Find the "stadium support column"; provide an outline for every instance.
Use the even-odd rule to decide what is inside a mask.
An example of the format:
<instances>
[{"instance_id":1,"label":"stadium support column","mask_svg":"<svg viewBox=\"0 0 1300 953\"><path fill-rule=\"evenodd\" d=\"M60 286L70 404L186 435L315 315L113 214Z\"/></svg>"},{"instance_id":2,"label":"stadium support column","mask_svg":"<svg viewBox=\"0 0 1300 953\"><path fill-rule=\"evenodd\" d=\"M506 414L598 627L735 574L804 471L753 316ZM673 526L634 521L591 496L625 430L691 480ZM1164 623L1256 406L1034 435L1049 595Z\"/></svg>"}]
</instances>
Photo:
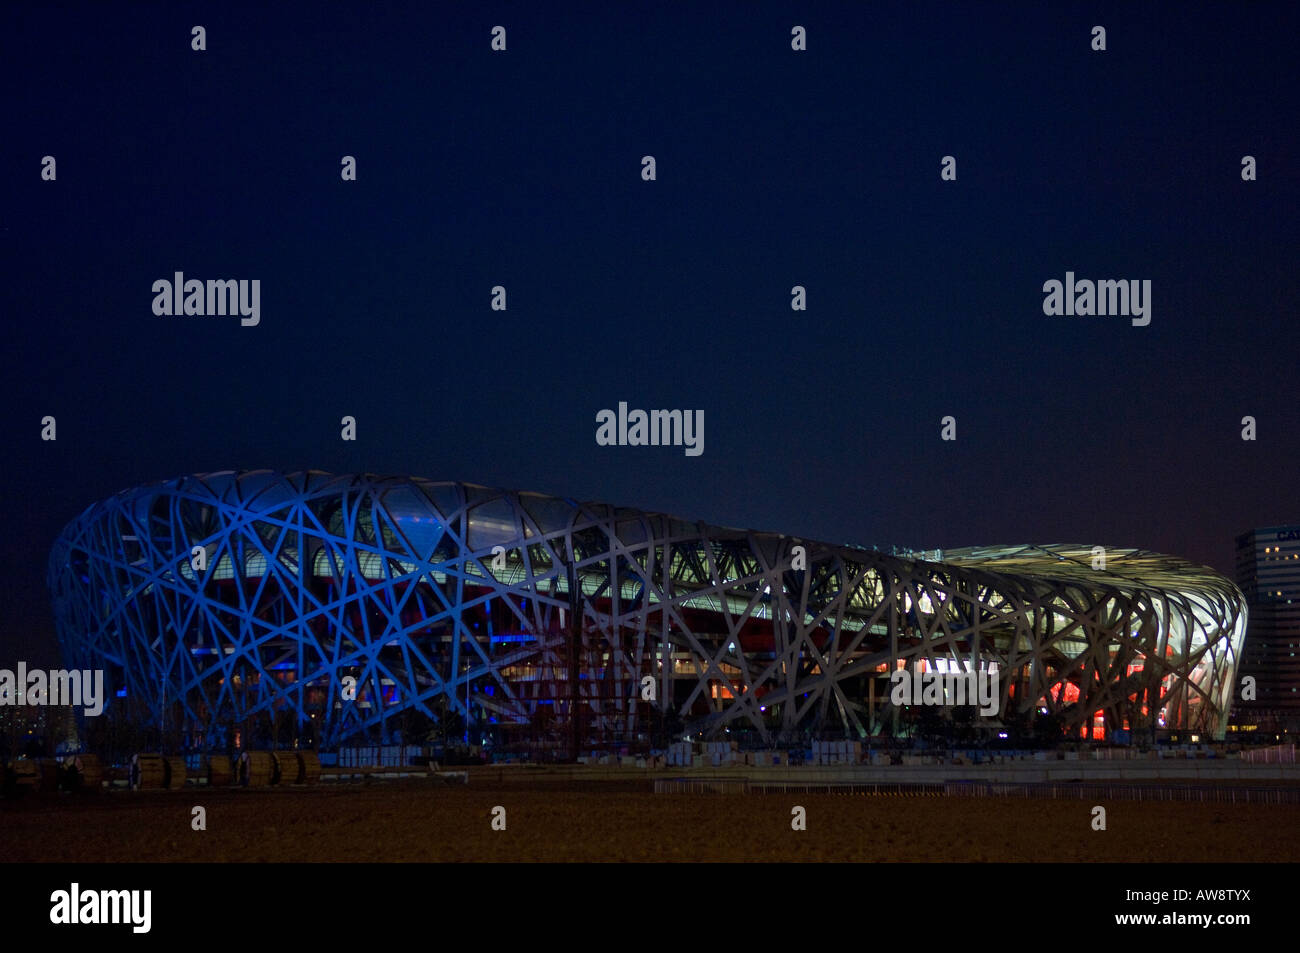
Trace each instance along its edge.
<instances>
[{"instance_id":1,"label":"stadium support column","mask_svg":"<svg viewBox=\"0 0 1300 953\"><path fill-rule=\"evenodd\" d=\"M660 736L665 749L669 743L666 726L669 706L673 704L674 693L670 686L673 679L673 656L670 639L672 594L672 576L671 572L672 554L671 543L665 541L662 548L659 568L662 576L660 588L659 660L660 664L658 689L656 703L659 716Z\"/></svg>"},{"instance_id":2,"label":"stadium support column","mask_svg":"<svg viewBox=\"0 0 1300 953\"><path fill-rule=\"evenodd\" d=\"M877 732L878 718L876 708L876 684L875 673L871 672L868 676L868 694L869 732L872 736Z\"/></svg>"},{"instance_id":3,"label":"stadium support column","mask_svg":"<svg viewBox=\"0 0 1300 953\"><path fill-rule=\"evenodd\" d=\"M579 586L578 575L574 566L570 563L567 567L570 608L570 621L568 637L568 655L569 714L571 733L571 752L569 760L576 762L579 756L581 735L579 719L579 654L581 650L582 612L582 596Z\"/></svg>"},{"instance_id":4,"label":"stadium support column","mask_svg":"<svg viewBox=\"0 0 1300 953\"><path fill-rule=\"evenodd\" d=\"M889 683L892 687L894 674L897 669L900 657L899 644L899 597L900 581L897 575L891 571L886 598L893 601L887 616L890 651L890 660L887 672ZM891 694L891 740L899 738L901 707L892 704L892 691Z\"/></svg>"}]
</instances>

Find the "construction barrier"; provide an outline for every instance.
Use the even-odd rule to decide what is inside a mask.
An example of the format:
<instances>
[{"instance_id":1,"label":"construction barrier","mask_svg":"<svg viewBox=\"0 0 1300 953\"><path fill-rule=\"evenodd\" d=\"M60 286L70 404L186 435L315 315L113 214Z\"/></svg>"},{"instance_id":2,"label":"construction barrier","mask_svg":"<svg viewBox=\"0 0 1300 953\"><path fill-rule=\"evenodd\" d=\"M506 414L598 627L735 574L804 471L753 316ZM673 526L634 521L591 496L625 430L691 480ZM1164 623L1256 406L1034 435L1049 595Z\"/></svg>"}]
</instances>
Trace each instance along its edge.
<instances>
[{"instance_id":1,"label":"construction barrier","mask_svg":"<svg viewBox=\"0 0 1300 953\"><path fill-rule=\"evenodd\" d=\"M149 753L138 753L132 757L130 764L129 781L131 790L144 790L161 789L166 786L167 774L166 764L161 754Z\"/></svg>"}]
</instances>

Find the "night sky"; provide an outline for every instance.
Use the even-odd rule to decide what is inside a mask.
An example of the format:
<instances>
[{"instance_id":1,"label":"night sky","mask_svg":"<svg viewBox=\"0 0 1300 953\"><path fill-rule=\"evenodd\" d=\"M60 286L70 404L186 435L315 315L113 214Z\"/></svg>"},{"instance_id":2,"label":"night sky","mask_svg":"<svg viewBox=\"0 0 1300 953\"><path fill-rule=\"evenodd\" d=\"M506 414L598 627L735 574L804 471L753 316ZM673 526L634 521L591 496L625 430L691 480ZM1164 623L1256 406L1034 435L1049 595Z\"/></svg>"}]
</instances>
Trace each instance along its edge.
<instances>
[{"instance_id":1,"label":"night sky","mask_svg":"<svg viewBox=\"0 0 1300 953\"><path fill-rule=\"evenodd\" d=\"M1233 571L1233 536L1251 527L1300 520L1298 375L1296 4L907 4L661 4L318 4L262 10L219 4L6 4L0 12L0 140L5 504L0 552L0 666L57 664L45 569L59 530L85 507L125 488L197 471L262 468L398 473L544 492L837 542L923 548L1030 542L1146 547ZM595 414L624 400L633 408L704 409L704 454L691 458L679 447L597 447ZM1151 280L1151 325L1137 328L1124 316L1045 316L1043 283L1070 271L1079 278ZM154 315L152 283L178 270L189 278L261 280L261 319ZM358 441L340 440L342 416L356 416ZM957 181L940 181L942 156L957 158ZM341 180L341 156L357 157L357 181ZM790 49L793 25L807 27L807 52ZM492 286L506 287L508 311L490 309ZM1242 416L1258 419L1258 441L1242 441ZM1258 181L1242 181L1242 156L1257 158ZM957 418L957 441L939 439L944 415ZM207 51L191 50L192 25L206 27ZM489 48L496 24L507 27L507 52ZM642 181L641 156L656 157L657 181ZM795 284L807 288L807 312L790 309ZM57 441L41 440L43 416L57 418ZM1089 48L1096 24L1107 28L1105 53ZM41 180L44 155L56 157L57 180Z\"/></svg>"}]
</instances>

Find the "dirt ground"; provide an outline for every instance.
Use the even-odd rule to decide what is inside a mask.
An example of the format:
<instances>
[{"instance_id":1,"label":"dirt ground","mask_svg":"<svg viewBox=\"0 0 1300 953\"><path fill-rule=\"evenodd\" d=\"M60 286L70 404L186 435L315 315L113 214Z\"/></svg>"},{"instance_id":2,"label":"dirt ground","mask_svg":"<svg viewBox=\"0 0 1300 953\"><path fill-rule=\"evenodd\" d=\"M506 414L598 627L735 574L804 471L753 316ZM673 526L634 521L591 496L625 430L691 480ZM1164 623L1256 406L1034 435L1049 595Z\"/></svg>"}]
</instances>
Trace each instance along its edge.
<instances>
[{"instance_id":1,"label":"dirt ground","mask_svg":"<svg viewBox=\"0 0 1300 953\"><path fill-rule=\"evenodd\" d=\"M1293 862L1300 859L1300 807L1115 801L1107 805L1107 831L1091 830L1091 802L1070 800L976 799L818 794L655 795L641 782L599 782L534 785L486 780L453 787L422 779L258 790L193 788L178 792L106 792L93 796L62 795L0 803L0 860L85 862L620 861L840 861L899 862L918 861ZM791 809L798 804L807 810L807 830L791 830ZM193 806L206 808L207 830L193 831L191 821ZM493 831L490 820L495 806L505 807L506 830Z\"/></svg>"}]
</instances>

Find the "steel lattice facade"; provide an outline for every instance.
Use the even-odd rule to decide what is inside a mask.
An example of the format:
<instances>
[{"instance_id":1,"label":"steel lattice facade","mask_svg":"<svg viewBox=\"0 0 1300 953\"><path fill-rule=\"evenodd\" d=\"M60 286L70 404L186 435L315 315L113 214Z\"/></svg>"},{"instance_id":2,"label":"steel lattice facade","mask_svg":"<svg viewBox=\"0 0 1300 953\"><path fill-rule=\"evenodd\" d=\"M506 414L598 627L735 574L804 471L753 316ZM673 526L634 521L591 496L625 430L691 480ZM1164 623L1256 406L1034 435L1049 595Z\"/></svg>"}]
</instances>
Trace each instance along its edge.
<instances>
[{"instance_id":1,"label":"steel lattice facade","mask_svg":"<svg viewBox=\"0 0 1300 953\"><path fill-rule=\"evenodd\" d=\"M1103 569L1088 546L1020 546L903 555L710 525L609 505L410 478L254 471L196 475L128 491L87 510L67 527L52 551L49 576L60 643L68 665L104 669L118 705L155 724L171 724L195 745L229 744L231 727L286 718L324 747L356 739L384 740L412 714L431 724L453 716L496 731L529 730L558 744L635 743L666 724L711 738L736 728L769 743L810 736L857 738L900 730L887 681L898 666L932 670L950 660L1000 671L999 721L1050 715L1068 737L1108 738L1113 731L1184 727L1222 738L1245 627L1245 602L1234 584L1209 569L1138 549L1106 549ZM345 699L349 676L359 690Z\"/></svg>"}]
</instances>

